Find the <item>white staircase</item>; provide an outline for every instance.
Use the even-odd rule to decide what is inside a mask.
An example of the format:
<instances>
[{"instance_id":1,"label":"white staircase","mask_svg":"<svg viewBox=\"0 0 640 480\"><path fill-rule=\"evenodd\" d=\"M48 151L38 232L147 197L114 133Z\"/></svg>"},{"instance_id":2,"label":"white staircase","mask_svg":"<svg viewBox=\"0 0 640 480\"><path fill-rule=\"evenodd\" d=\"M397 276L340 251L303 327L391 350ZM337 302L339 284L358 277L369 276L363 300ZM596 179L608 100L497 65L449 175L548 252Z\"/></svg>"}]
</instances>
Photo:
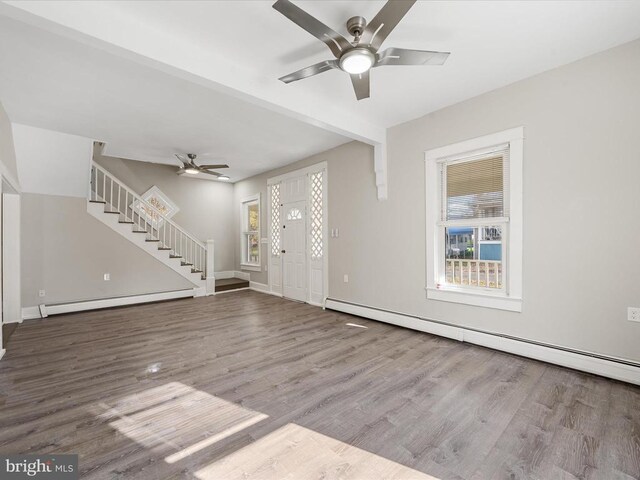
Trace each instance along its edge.
<instances>
[{"instance_id":1,"label":"white staircase","mask_svg":"<svg viewBox=\"0 0 640 480\"><path fill-rule=\"evenodd\" d=\"M191 282L194 286L195 296L213 293L214 278L213 251L213 241L201 242L166 216L155 206L145 200L99 165L93 162L91 172L91 184L87 206L88 213Z\"/></svg>"}]
</instances>

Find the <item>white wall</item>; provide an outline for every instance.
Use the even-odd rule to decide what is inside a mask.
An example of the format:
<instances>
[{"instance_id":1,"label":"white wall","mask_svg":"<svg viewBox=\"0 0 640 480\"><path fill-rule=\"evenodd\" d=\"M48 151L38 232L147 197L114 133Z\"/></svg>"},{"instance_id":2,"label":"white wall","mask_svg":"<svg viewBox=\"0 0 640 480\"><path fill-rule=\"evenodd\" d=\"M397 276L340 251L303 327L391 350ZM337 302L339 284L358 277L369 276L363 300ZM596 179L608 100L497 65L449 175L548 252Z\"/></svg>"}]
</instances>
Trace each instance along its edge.
<instances>
[{"instance_id":1,"label":"white wall","mask_svg":"<svg viewBox=\"0 0 640 480\"><path fill-rule=\"evenodd\" d=\"M21 230L20 225L20 213L21 195L2 192L2 261L1 265L3 278L2 305L2 323L11 323L21 321L21 276L20 253Z\"/></svg>"},{"instance_id":2,"label":"white wall","mask_svg":"<svg viewBox=\"0 0 640 480\"><path fill-rule=\"evenodd\" d=\"M9 118L3 106L0 102L0 211L2 211L4 205L3 198L5 197L4 193L18 194L20 187L18 178L12 128ZM0 358L4 353L2 346L2 331L1 324L7 320L12 318L12 312L4 312L5 296L10 303L15 301L16 290L15 286L19 291L19 279L12 276L16 271L10 267L0 283ZM0 255L0 272L3 268L2 256L6 255L10 256L19 254L17 252L10 250L11 242L9 242L8 248L3 248L3 255ZM12 239L20 236L20 231L5 232L3 226L3 222L0 222L0 239L4 239L5 233L9 233ZM9 292L6 296L3 290L3 283L13 285L13 289L9 288ZM14 225L10 221L9 225Z\"/></svg>"},{"instance_id":3,"label":"white wall","mask_svg":"<svg viewBox=\"0 0 640 480\"><path fill-rule=\"evenodd\" d=\"M53 195L61 195L73 197L86 197L88 189L90 174L90 165L93 149L93 141L87 138L14 123L13 132L18 171L23 192Z\"/></svg>"},{"instance_id":4,"label":"white wall","mask_svg":"<svg viewBox=\"0 0 640 480\"><path fill-rule=\"evenodd\" d=\"M18 174L17 167L12 125L3 106L0 102L0 176L4 177L16 190L19 186Z\"/></svg>"},{"instance_id":5,"label":"white wall","mask_svg":"<svg viewBox=\"0 0 640 480\"><path fill-rule=\"evenodd\" d=\"M640 224L638 190L640 174L640 41L636 41L469 100L388 130L388 166L389 200L377 202L371 150L355 142L301 161L301 165L327 159L329 175L329 228L340 228L340 238L329 238L329 295L333 298L478 329L640 362L640 325L626 320L628 306L640 306L640 290L638 284ZM425 200L424 151L522 125L525 129L524 166L524 298L522 314L425 299ZM283 169L236 183L236 199L256 191L266 192L266 179ZM267 282L265 273L252 274L253 281ZM349 274L349 283L343 283L343 274Z\"/></svg>"}]
</instances>

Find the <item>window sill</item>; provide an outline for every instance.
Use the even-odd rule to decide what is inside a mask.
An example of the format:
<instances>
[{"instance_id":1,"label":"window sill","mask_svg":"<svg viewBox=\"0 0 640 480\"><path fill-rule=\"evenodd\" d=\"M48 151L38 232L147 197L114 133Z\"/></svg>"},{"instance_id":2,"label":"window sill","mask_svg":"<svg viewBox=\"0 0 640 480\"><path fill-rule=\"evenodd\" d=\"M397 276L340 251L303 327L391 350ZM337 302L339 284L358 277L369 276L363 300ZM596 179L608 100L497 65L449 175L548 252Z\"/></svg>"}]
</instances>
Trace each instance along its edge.
<instances>
[{"instance_id":1,"label":"window sill","mask_svg":"<svg viewBox=\"0 0 640 480\"><path fill-rule=\"evenodd\" d=\"M250 271L260 272L262 271L261 266L262 265L248 264L241 264L241 270L245 270Z\"/></svg>"},{"instance_id":2,"label":"window sill","mask_svg":"<svg viewBox=\"0 0 640 480\"><path fill-rule=\"evenodd\" d=\"M433 288L426 288L426 295L428 299L483 307L516 312L522 312L522 299L481 292L464 291L459 289L454 290L442 288L437 289Z\"/></svg>"}]
</instances>

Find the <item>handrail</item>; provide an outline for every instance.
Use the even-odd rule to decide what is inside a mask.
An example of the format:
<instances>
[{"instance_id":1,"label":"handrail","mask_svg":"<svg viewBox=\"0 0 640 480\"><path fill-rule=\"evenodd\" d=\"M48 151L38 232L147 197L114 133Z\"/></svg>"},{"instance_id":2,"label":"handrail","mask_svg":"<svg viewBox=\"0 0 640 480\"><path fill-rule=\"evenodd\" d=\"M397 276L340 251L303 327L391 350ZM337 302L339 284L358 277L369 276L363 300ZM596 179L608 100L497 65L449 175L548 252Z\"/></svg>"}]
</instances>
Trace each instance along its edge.
<instances>
[{"instance_id":1,"label":"handrail","mask_svg":"<svg viewBox=\"0 0 640 480\"><path fill-rule=\"evenodd\" d=\"M159 242L159 249L172 251L176 258L180 258L183 265L192 267L192 273L200 272L204 278L213 272L207 272L207 255L211 256L212 252L208 254L206 245L169 218L155 206L141 197L136 192L113 175L107 170L93 161L91 171L91 179L89 193L89 200L100 200L109 206L111 212L124 216L125 222L139 225L139 229L150 235L147 241ZM101 172L103 181L98 180ZM124 195L124 205L121 201Z\"/></svg>"},{"instance_id":2,"label":"handrail","mask_svg":"<svg viewBox=\"0 0 640 480\"><path fill-rule=\"evenodd\" d=\"M135 192L133 189L117 178L94 161L92 161L92 166L99 170L104 174L117 181L121 186L123 188L129 191L129 194L141 203L146 207L150 208L163 218L163 221L171 224L175 228L179 230L201 247L206 248L202 242L198 240L189 232L182 227L178 225L165 215L159 210Z\"/></svg>"}]
</instances>

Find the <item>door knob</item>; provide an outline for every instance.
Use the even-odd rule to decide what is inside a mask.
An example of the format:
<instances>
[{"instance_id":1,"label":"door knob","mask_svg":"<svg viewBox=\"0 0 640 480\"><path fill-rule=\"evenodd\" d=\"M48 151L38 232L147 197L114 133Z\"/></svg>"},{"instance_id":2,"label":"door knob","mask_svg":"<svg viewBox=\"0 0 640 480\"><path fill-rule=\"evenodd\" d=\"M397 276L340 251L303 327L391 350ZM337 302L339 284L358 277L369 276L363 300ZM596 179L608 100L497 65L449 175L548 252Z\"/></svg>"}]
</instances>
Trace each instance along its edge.
<instances>
[{"instance_id":1,"label":"door knob","mask_svg":"<svg viewBox=\"0 0 640 480\"><path fill-rule=\"evenodd\" d=\"M282 251L281 249L281 253L285 253L287 252L283 249Z\"/></svg>"}]
</instances>

